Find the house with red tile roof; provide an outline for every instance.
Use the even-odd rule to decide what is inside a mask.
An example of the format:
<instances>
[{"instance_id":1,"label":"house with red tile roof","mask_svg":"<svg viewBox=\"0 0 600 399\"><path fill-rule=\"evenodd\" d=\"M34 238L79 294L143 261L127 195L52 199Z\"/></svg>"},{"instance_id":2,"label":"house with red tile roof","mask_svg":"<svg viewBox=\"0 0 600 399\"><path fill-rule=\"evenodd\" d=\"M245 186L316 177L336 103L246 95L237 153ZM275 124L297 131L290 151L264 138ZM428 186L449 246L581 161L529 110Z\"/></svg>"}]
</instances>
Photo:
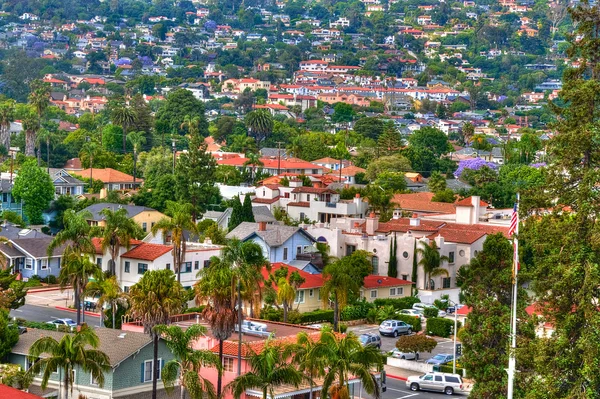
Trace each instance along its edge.
<instances>
[{"instance_id":1,"label":"house with red tile roof","mask_svg":"<svg viewBox=\"0 0 600 399\"><path fill-rule=\"evenodd\" d=\"M134 182L133 176L127 174L111 168L97 169L99 168L88 168L77 172L77 175L86 178L91 178L102 181L104 184L104 188L108 190L129 190L138 188L143 184L143 180L138 177Z\"/></svg>"}]
</instances>

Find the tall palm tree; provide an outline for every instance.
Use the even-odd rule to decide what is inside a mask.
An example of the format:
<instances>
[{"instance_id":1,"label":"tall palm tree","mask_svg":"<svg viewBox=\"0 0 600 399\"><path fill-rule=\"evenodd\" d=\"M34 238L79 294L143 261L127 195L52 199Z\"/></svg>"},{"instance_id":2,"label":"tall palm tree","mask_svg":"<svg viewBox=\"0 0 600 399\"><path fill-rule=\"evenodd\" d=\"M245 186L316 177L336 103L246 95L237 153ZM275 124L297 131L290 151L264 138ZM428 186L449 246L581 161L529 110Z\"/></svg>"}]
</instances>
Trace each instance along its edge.
<instances>
[{"instance_id":1,"label":"tall palm tree","mask_svg":"<svg viewBox=\"0 0 600 399\"><path fill-rule=\"evenodd\" d=\"M94 158L100 154L101 150L101 146L97 142L93 141L90 141L85 143L82 147L81 151L89 157L90 177L90 193L93 192L93 164Z\"/></svg>"},{"instance_id":2,"label":"tall palm tree","mask_svg":"<svg viewBox=\"0 0 600 399\"><path fill-rule=\"evenodd\" d=\"M244 162L243 166L248 167L246 166L250 166L251 176L252 182L253 182L257 173L259 167L265 166L264 165L264 163L263 163L259 154L254 152L250 152L246 154L246 156L247 160Z\"/></svg>"},{"instance_id":3,"label":"tall palm tree","mask_svg":"<svg viewBox=\"0 0 600 399\"><path fill-rule=\"evenodd\" d=\"M84 324L75 334L65 334L60 341L48 336L40 338L33 343L28 354L30 361L34 362L28 372L31 377L42 372L42 389L46 388L52 373L62 370L64 381L64 399L69 399L69 387L72 394L75 369L80 368L91 375L101 388L105 383L104 373L110 371L110 359L104 352L98 350L99 339L93 329Z\"/></svg>"},{"instance_id":4,"label":"tall palm tree","mask_svg":"<svg viewBox=\"0 0 600 399\"><path fill-rule=\"evenodd\" d=\"M287 323L289 309L296 296L296 292L295 288L291 285L287 279L282 277L278 280L277 285L277 302L282 304L284 313L283 314L283 322Z\"/></svg>"},{"instance_id":5,"label":"tall palm tree","mask_svg":"<svg viewBox=\"0 0 600 399\"><path fill-rule=\"evenodd\" d=\"M265 139L267 135L271 133L274 125L273 118L269 111L262 109L257 109L259 110L252 111L247 114L245 118L245 122L250 131L251 135L255 137L257 143L260 147L261 142Z\"/></svg>"},{"instance_id":6,"label":"tall palm tree","mask_svg":"<svg viewBox=\"0 0 600 399\"><path fill-rule=\"evenodd\" d=\"M152 399L156 399L157 385L157 379L159 371L158 356L158 346L159 334L154 331L154 327L160 324L168 324L170 320L170 316L181 312L184 304L186 295L184 290L180 283L175 280L175 276L171 270L157 270L146 272L138 282L131 287L130 292L130 307L128 313L132 318L141 322L146 333L152 336L154 348L153 353L153 370L152 377L153 381L152 392Z\"/></svg>"},{"instance_id":7,"label":"tall palm tree","mask_svg":"<svg viewBox=\"0 0 600 399\"><path fill-rule=\"evenodd\" d=\"M23 128L25 131L25 156L35 156L35 150L36 136L40 126L39 116L35 112L31 106L27 106L24 114L21 118Z\"/></svg>"},{"instance_id":8,"label":"tall palm tree","mask_svg":"<svg viewBox=\"0 0 600 399\"><path fill-rule=\"evenodd\" d=\"M133 174L133 180L134 186L136 181L137 165L137 156L142 145L146 143L145 132L138 131L134 131L127 135L127 140L129 140L132 145L133 149L133 159L134 163Z\"/></svg>"},{"instance_id":9,"label":"tall palm tree","mask_svg":"<svg viewBox=\"0 0 600 399\"><path fill-rule=\"evenodd\" d=\"M302 148L300 136L296 136L292 137L287 147L286 148L287 154L292 157L297 157L301 154Z\"/></svg>"},{"instance_id":10,"label":"tall palm tree","mask_svg":"<svg viewBox=\"0 0 600 399\"><path fill-rule=\"evenodd\" d=\"M181 129L186 129L188 132L190 136L194 136L195 134L199 134L200 118L196 116L192 117L188 115L186 115L183 121L180 126Z\"/></svg>"},{"instance_id":11,"label":"tall palm tree","mask_svg":"<svg viewBox=\"0 0 600 399\"><path fill-rule=\"evenodd\" d=\"M89 281L89 277L96 275L101 271L97 264L91 261L89 257L72 252L69 252L64 255L58 278L59 285L63 288L71 286L74 292L74 297L77 314L77 325L81 323L80 313L83 313L81 307L81 299L83 296L85 288Z\"/></svg>"},{"instance_id":12,"label":"tall palm tree","mask_svg":"<svg viewBox=\"0 0 600 399\"><path fill-rule=\"evenodd\" d=\"M15 104L14 100L8 100L0 103L0 145L4 146L8 152L10 148L10 124L14 121L15 113Z\"/></svg>"},{"instance_id":13,"label":"tall palm tree","mask_svg":"<svg viewBox=\"0 0 600 399\"><path fill-rule=\"evenodd\" d=\"M175 358L166 363L162 370L162 380L168 393L174 386L178 379L181 387L180 394L180 398L184 399L187 390L191 399L203 399L205 396L209 399L217 399L217 397L213 383L208 379L201 376L201 368L205 366L214 367L220 372L221 367L218 356L208 350L195 350L191 347L191 343L208 332L205 326L195 324L185 330L178 326L170 326L162 325L156 326L154 330L160 335L173 354Z\"/></svg>"},{"instance_id":14,"label":"tall palm tree","mask_svg":"<svg viewBox=\"0 0 600 399\"><path fill-rule=\"evenodd\" d=\"M197 227L192 218L193 209L191 204L183 204L172 201L167 201L167 206L166 213L171 216L162 218L150 229L154 235L160 230L164 240L170 233L171 239L174 270L177 274L177 281L180 282L181 272L181 267L185 259L186 247L186 239L184 235L186 230L190 232L197 233Z\"/></svg>"},{"instance_id":15,"label":"tall palm tree","mask_svg":"<svg viewBox=\"0 0 600 399\"><path fill-rule=\"evenodd\" d=\"M28 99L29 104L37 116L37 127L31 132L40 132L42 120L44 114L50 103L50 85L40 80L33 80L30 85L30 93ZM33 144L38 141L38 167L41 158L39 142L34 134L29 138L33 140Z\"/></svg>"},{"instance_id":16,"label":"tall palm tree","mask_svg":"<svg viewBox=\"0 0 600 399\"><path fill-rule=\"evenodd\" d=\"M322 387L321 397L326 397L344 399L350 399L348 385L350 376L358 378L364 390L376 399L380 398L380 388L372 371L380 371L383 367L382 356L379 350L373 346L362 346L357 337L352 333L342 336L336 334L330 331L322 331L320 339L320 344L317 354L326 358L326 372Z\"/></svg>"},{"instance_id":17,"label":"tall palm tree","mask_svg":"<svg viewBox=\"0 0 600 399\"><path fill-rule=\"evenodd\" d=\"M434 277L442 275L448 276L449 274L447 270L441 267L443 262L450 261L448 257L440 254L439 249L435 241L432 240L430 245L423 243L421 247L417 247L417 253L422 258L418 261L418 265L422 266L426 276L425 289L429 289L430 285L431 277Z\"/></svg>"},{"instance_id":18,"label":"tall palm tree","mask_svg":"<svg viewBox=\"0 0 600 399\"><path fill-rule=\"evenodd\" d=\"M111 113L111 118L113 123L121 127L123 131L122 144L123 148L122 149L124 154L126 152L127 130L135 121L136 117L135 111L132 108L125 104L121 104L114 108Z\"/></svg>"},{"instance_id":19,"label":"tall palm tree","mask_svg":"<svg viewBox=\"0 0 600 399\"><path fill-rule=\"evenodd\" d=\"M104 217L105 225L102 229L100 235L101 245L103 253L108 251L110 256L109 271L113 276L116 272L116 261L120 253L121 248L124 247L129 250L131 246L131 240L137 237L141 234L141 230L138 224L132 219L130 219L126 210L122 208L113 211L111 208L105 208L99 213Z\"/></svg>"},{"instance_id":20,"label":"tall palm tree","mask_svg":"<svg viewBox=\"0 0 600 399\"><path fill-rule=\"evenodd\" d=\"M292 362L298 366L299 370L306 375L310 385L309 399L313 399L313 392L314 378L325 376L325 368L327 365L327 360L324 355L324 351L321 347L323 344L316 340L305 332L300 332L297 336L297 341L291 348L292 358Z\"/></svg>"},{"instance_id":21,"label":"tall palm tree","mask_svg":"<svg viewBox=\"0 0 600 399\"><path fill-rule=\"evenodd\" d=\"M198 274L199 279L194 287L197 304L205 304L202 314L204 319L209 323L213 336L219 340L219 363L222 367L223 361L223 342L230 337L234 331L238 315L235 308L235 302L234 293L232 289L232 282L234 278L233 272L227 263L223 262L220 257L212 257L208 267L201 270ZM219 373L217 383L217 397L221 397L222 389L222 373Z\"/></svg>"},{"instance_id":22,"label":"tall palm tree","mask_svg":"<svg viewBox=\"0 0 600 399\"><path fill-rule=\"evenodd\" d=\"M85 293L90 296L99 298L97 304L100 308L101 318L101 322L104 323L104 305L107 304L110 306L112 315L112 328L116 329L116 314L120 305L126 306L127 302L127 295L122 290L115 275L105 278L104 277L103 273L98 273L96 280L88 282L85 288Z\"/></svg>"},{"instance_id":23,"label":"tall palm tree","mask_svg":"<svg viewBox=\"0 0 600 399\"><path fill-rule=\"evenodd\" d=\"M47 151L46 156L47 170L49 174L50 162L50 141L53 135L49 130L42 128L39 132L37 136L38 148L39 148L38 153L38 167L41 163L41 142L45 142Z\"/></svg>"},{"instance_id":24,"label":"tall palm tree","mask_svg":"<svg viewBox=\"0 0 600 399\"><path fill-rule=\"evenodd\" d=\"M246 390L254 388L259 389L262 393L262 399L275 398L274 388L284 384L289 384L297 387L303 381L303 374L297 369L295 364L290 363L283 355L286 351L284 346L268 339L259 354L251 350L248 360L250 367L250 371L244 374L238 376L224 388L231 390L235 399L239 399Z\"/></svg>"}]
</instances>

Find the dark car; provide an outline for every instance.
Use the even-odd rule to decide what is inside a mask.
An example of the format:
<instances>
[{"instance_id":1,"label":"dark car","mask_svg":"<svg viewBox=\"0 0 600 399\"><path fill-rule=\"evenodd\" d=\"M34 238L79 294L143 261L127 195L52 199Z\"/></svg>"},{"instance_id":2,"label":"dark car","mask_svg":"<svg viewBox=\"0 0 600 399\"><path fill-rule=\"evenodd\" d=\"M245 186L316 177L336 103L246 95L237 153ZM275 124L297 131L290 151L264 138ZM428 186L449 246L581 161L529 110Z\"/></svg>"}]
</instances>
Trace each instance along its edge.
<instances>
[{"instance_id":1,"label":"dark car","mask_svg":"<svg viewBox=\"0 0 600 399\"><path fill-rule=\"evenodd\" d=\"M362 334L359 336L359 340L362 346L373 346L379 349L381 348L381 339L378 335L374 334Z\"/></svg>"}]
</instances>

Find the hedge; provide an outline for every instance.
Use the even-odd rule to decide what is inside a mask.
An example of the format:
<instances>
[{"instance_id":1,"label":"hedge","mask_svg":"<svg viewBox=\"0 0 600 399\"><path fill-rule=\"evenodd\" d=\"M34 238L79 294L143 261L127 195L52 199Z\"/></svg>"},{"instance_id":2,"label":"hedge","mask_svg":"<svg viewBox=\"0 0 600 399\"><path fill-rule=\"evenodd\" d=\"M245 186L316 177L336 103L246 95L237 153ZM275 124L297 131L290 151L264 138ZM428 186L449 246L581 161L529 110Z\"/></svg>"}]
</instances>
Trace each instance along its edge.
<instances>
[{"instance_id":1,"label":"hedge","mask_svg":"<svg viewBox=\"0 0 600 399\"><path fill-rule=\"evenodd\" d=\"M441 365L439 366L439 370L440 372L449 373L453 373L453 369L452 362L450 362L450 365ZM465 369L457 367L456 369L456 373L464 377L468 377L468 374Z\"/></svg>"},{"instance_id":2,"label":"hedge","mask_svg":"<svg viewBox=\"0 0 600 399\"><path fill-rule=\"evenodd\" d=\"M334 310L317 310L313 311L300 314L300 319L299 324L308 324L324 322L328 322L333 323L334 314Z\"/></svg>"},{"instance_id":3,"label":"hedge","mask_svg":"<svg viewBox=\"0 0 600 399\"><path fill-rule=\"evenodd\" d=\"M394 319L401 321L403 321L408 324L411 325L413 332L417 332L422 330L420 319L418 317L407 315L399 314L394 316Z\"/></svg>"},{"instance_id":4,"label":"hedge","mask_svg":"<svg viewBox=\"0 0 600 399\"><path fill-rule=\"evenodd\" d=\"M446 338L453 334L454 324L454 320L443 318L431 318L427 319L426 326L426 332L430 335L442 337ZM462 324L458 321L457 327L460 329Z\"/></svg>"},{"instance_id":5,"label":"hedge","mask_svg":"<svg viewBox=\"0 0 600 399\"><path fill-rule=\"evenodd\" d=\"M333 323L333 310L317 310L304 313L300 313L294 310L290 310L288 313L288 323L293 324L311 324L323 322L328 322ZM266 308L261 310L260 317L265 320L281 322L283 321L283 310L274 308Z\"/></svg>"},{"instance_id":6,"label":"hedge","mask_svg":"<svg viewBox=\"0 0 600 399\"><path fill-rule=\"evenodd\" d=\"M395 309L399 310L406 309L411 309L414 304L421 302L418 298L410 296L401 298L393 299L390 298L386 299L377 299L373 302L376 307L380 307L392 305Z\"/></svg>"},{"instance_id":7,"label":"hedge","mask_svg":"<svg viewBox=\"0 0 600 399\"><path fill-rule=\"evenodd\" d=\"M370 310L375 308L375 305L371 303L365 301L361 301L353 305L347 305L341 312L340 317L342 321L346 321L363 319L367 318L367 316Z\"/></svg>"},{"instance_id":8,"label":"hedge","mask_svg":"<svg viewBox=\"0 0 600 399\"><path fill-rule=\"evenodd\" d=\"M184 313L202 313L205 307L205 305L200 305L202 306L194 307L190 307L185 310Z\"/></svg>"}]
</instances>

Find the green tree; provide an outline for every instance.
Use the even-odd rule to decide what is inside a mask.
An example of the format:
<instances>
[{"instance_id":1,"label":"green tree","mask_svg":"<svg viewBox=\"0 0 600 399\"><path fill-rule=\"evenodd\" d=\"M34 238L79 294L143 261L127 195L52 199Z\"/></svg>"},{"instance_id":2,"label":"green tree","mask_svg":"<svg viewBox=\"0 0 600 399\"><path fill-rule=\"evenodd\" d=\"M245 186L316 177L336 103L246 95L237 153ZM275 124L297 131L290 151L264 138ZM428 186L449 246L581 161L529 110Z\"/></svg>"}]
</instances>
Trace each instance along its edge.
<instances>
[{"instance_id":1,"label":"green tree","mask_svg":"<svg viewBox=\"0 0 600 399\"><path fill-rule=\"evenodd\" d=\"M385 171L379 174L375 180L374 185L380 187L384 190L389 192L396 193L406 190L407 184L404 173L398 172Z\"/></svg>"},{"instance_id":2,"label":"green tree","mask_svg":"<svg viewBox=\"0 0 600 399\"><path fill-rule=\"evenodd\" d=\"M250 195L245 195L244 201L242 207L244 220L242 221L251 222L255 222L254 214L252 208L252 204L251 200Z\"/></svg>"},{"instance_id":3,"label":"green tree","mask_svg":"<svg viewBox=\"0 0 600 399\"><path fill-rule=\"evenodd\" d=\"M153 329L158 325L170 323L170 317L181 312L187 296L181 284L175 280L175 276L172 271L168 270L163 270L147 271L138 282L131 287L130 292L130 307L128 313L134 320L139 320L144 327L144 331L152 336L154 348L153 351L153 376L152 399L156 399L157 385L157 378L159 374L158 351L158 342L160 334Z\"/></svg>"},{"instance_id":4,"label":"green tree","mask_svg":"<svg viewBox=\"0 0 600 399\"><path fill-rule=\"evenodd\" d=\"M232 200L232 212L228 224L228 230L231 231L236 228L239 224L243 222L243 207L241 202L239 196L235 196Z\"/></svg>"},{"instance_id":5,"label":"green tree","mask_svg":"<svg viewBox=\"0 0 600 399\"><path fill-rule=\"evenodd\" d=\"M322 345L319 341L315 341L310 335L305 332L301 332L297 334L297 342L291 346L290 351L292 354L292 362L297 365L300 372L304 373L310 385L309 399L313 399L313 388L315 378L325 376L325 368L327 364L327 360L323 354Z\"/></svg>"},{"instance_id":6,"label":"green tree","mask_svg":"<svg viewBox=\"0 0 600 399\"><path fill-rule=\"evenodd\" d=\"M84 144L81 149L81 154L86 154L89 160L90 175L89 180L90 178L90 184L89 188L88 188L90 192L93 192L93 165L94 159L101 154L101 147L97 142L93 141L89 141Z\"/></svg>"},{"instance_id":7,"label":"green tree","mask_svg":"<svg viewBox=\"0 0 600 399\"><path fill-rule=\"evenodd\" d=\"M406 172L412 170L411 165L408 159L400 155L392 155L390 156L385 156L381 157L370 163L367 168L366 178L373 182L381 173L386 172Z\"/></svg>"},{"instance_id":8,"label":"green tree","mask_svg":"<svg viewBox=\"0 0 600 399\"><path fill-rule=\"evenodd\" d=\"M325 305L331 300L334 302L334 331L338 331L340 316L340 311L348 302L349 298L354 297L358 298L360 289L363 285L364 278L370 274L373 269L369 260L369 254L365 251L359 250L326 266L323 270L323 276L325 281L321 290L321 297Z\"/></svg>"},{"instance_id":9,"label":"green tree","mask_svg":"<svg viewBox=\"0 0 600 399\"><path fill-rule=\"evenodd\" d=\"M438 129L430 127L424 127L412 133L409 137L409 142L410 146L429 150L433 153L435 157L439 157L445 154L451 150L451 147L448 142L448 138L445 133L444 133Z\"/></svg>"},{"instance_id":10,"label":"green tree","mask_svg":"<svg viewBox=\"0 0 600 399\"><path fill-rule=\"evenodd\" d=\"M180 134L184 133L182 125L186 116L190 118L198 117L200 122L199 130L204 136L208 135L208 124L204 118L205 108L203 102L195 98L191 91L184 89L178 89L169 93L166 100L157 111L155 117L155 126L158 133L162 135L171 133L176 131Z\"/></svg>"},{"instance_id":11,"label":"green tree","mask_svg":"<svg viewBox=\"0 0 600 399\"><path fill-rule=\"evenodd\" d=\"M100 241L103 252L108 252L111 258L108 271L114 275L116 272L116 262L123 247L129 250L131 246L131 240L136 238L142 234L141 230L139 226L134 220L129 217L126 209L122 208L114 210L110 208L105 208L100 211L105 223L100 232Z\"/></svg>"},{"instance_id":12,"label":"green tree","mask_svg":"<svg viewBox=\"0 0 600 399\"><path fill-rule=\"evenodd\" d=\"M327 397L343 399L351 399L348 389L350 376L358 378L365 392L377 399L381 396L378 382L372 372L381 370L383 367L381 354L378 348L371 346L362 346L357 337L352 333L344 335L337 335L330 331L322 331L320 341L323 346L322 352L327 360L326 374L322 386L321 397Z\"/></svg>"},{"instance_id":13,"label":"green tree","mask_svg":"<svg viewBox=\"0 0 600 399\"><path fill-rule=\"evenodd\" d=\"M83 256L74 252L66 252L63 257L58 279L61 289L71 286L74 292L74 297L77 314L77 324L79 325L84 316L81 306L81 301L86 287L91 276L98 275L101 271L97 264L91 261L88 256Z\"/></svg>"},{"instance_id":14,"label":"green tree","mask_svg":"<svg viewBox=\"0 0 600 399\"><path fill-rule=\"evenodd\" d=\"M482 250L468 265L458 270L457 283L460 287L464 305L471 307L471 311L463 329L460 333L460 338L464 347L464 352L460 362L471 371L475 382L472 393L476 397L506 397L507 377L505 368L508 363L508 354L510 343L510 329L512 294L513 248L511 244L502 234L498 233L487 237ZM529 350L524 343L524 332L533 333L533 327L527 323L528 316L525 312L528 296L522 287L519 291L518 311L519 325L519 345L518 356ZM520 361L520 372L527 372L527 367ZM521 384L521 389L527 388Z\"/></svg>"},{"instance_id":15,"label":"green tree","mask_svg":"<svg viewBox=\"0 0 600 399\"><path fill-rule=\"evenodd\" d=\"M394 237L393 240L390 240L390 252L388 270L388 276L391 277L396 278L398 274L397 265L397 243L396 236L394 233Z\"/></svg>"},{"instance_id":16,"label":"green tree","mask_svg":"<svg viewBox=\"0 0 600 399\"><path fill-rule=\"evenodd\" d=\"M385 127L385 123L381 119L373 117L365 117L358 120L354 125L353 130L363 136L376 140L383 134Z\"/></svg>"},{"instance_id":17,"label":"green tree","mask_svg":"<svg viewBox=\"0 0 600 399\"><path fill-rule=\"evenodd\" d=\"M123 292L117 280L117 277L113 275L105 279L102 273L97 273L96 279L88 282L85 288L86 295L98 298L97 305L100 309L102 323L107 325L107 321L104 320L104 305L107 304L110 306L110 312L112 317L111 324L111 328L116 329L116 316L120 305L127 306L127 296Z\"/></svg>"},{"instance_id":18,"label":"green tree","mask_svg":"<svg viewBox=\"0 0 600 399\"><path fill-rule=\"evenodd\" d=\"M182 204L168 200L166 213L170 216L161 218L152 228L152 233L156 234L159 230L162 234L163 240L166 241L166 237L169 236L172 244L173 250L172 250L174 270L177 275L177 281L180 282L182 264L185 259L186 247L187 247L185 233L197 233L196 225L192 216L193 209L190 204Z\"/></svg>"},{"instance_id":19,"label":"green tree","mask_svg":"<svg viewBox=\"0 0 600 399\"><path fill-rule=\"evenodd\" d=\"M259 109L254 111L249 112L245 117L245 123L249 130L249 134L254 137L259 147L263 141L272 133L273 129L273 120L272 116L268 110L263 109Z\"/></svg>"},{"instance_id":20,"label":"green tree","mask_svg":"<svg viewBox=\"0 0 600 399\"><path fill-rule=\"evenodd\" d=\"M0 103L0 146L4 146L7 151L10 147L10 127L12 121L13 123L15 116L15 104L14 100L7 100Z\"/></svg>"},{"instance_id":21,"label":"green tree","mask_svg":"<svg viewBox=\"0 0 600 399\"><path fill-rule=\"evenodd\" d=\"M354 108L350 105L345 103L339 102L334 105L334 113L331 118L333 123L349 123L354 119L355 113Z\"/></svg>"},{"instance_id":22,"label":"green tree","mask_svg":"<svg viewBox=\"0 0 600 399\"><path fill-rule=\"evenodd\" d=\"M39 132L45 111L47 110L50 104L50 84L39 80L35 80L30 83L30 93L28 99L28 103L37 115L37 122L38 126L31 131ZM34 141L33 143L29 142L29 146L25 146L31 148L38 141L35 135L29 135L27 138ZM40 165L41 153L39 145L38 146L38 166ZM25 154L29 156L34 154Z\"/></svg>"},{"instance_id":23,"label":"green tree","mask_svg":"<svg viewBox=\"0 0 600 399\"><path fill-rule=\"evenodd\" d=\"M132 131L127 136L127 140L132 144L133 150L133 158L134 162L133 175L133 181L135 185L137 170L137 158L142 145L146 143L145 132L139 131Z\"/></svg>"},{"instance_id":24,"label":"green tree","mask_svg":"<svg viewBox=\"0 0 600 399\"><path fill-rule=\"evenodd\" d=\"M462 140L465 145L469 145L470 142L475 133L475 129L473 125L469 122L465 122L467 123L464 123L461 129L461 134Z\"/></svg>"},{"instance_id":25,"label":"green tree","mask_svg":"<svg viewBox=\"0 0 600 399\"><path fill-rule=\"evenodd\" d=\"M292 365L284 356L285 350L282 344L278 344L268 339L260 352L256 353L251 350L248 359L250 370L244 374L239 375L230 383L226 386L226 390L230 389L235 399L239 399L248 389L259 389L262 393L262 399L274 398L275 394L275 388L285 384L292 385L296 387L302 382L303 376L293 363Z\"/></svg>"},{"instance_id":26,"label":"green tree","mask_svg":"<svg viewBox=\"0 0 600 399\"><path fill-rule=\"evenodd\" d=\"M114 124L119 126L123 129L122 142L122 150L124 154L126 151L127 136L129 127L135 122L136 116L135 112L131 107L123 103L121 103L112 109L111 114L111 119Z\"/></svg>"},{"instance_id":27,"label":"green tree","mask_svg":"<svg viewBox=\"0 0 600 399\"><path fill-rule=\"evenodd\" d=\"M39 224L43 223L42 212L48 208L50 203L54 198L54 186L50 177L45 171L38 166L35 160L30 159L23 164L20 169L15 180L12 194L17 201L23 201L23 207L24 213L30 223L35 224Z\"/></svg>"},{"instance_id":28,"label":"green tree","mask_svg":"<svg viewBox=\"0 0 600 399\"><path fill-rule=\"evenodd\" d=\"M154 328L155 332L159 334L173 354L175 358L166 363L162 370L162 380L167 391L171 391L178 380L181 386L180 398L185 399L187 390L191 399L201 399L205 397L209 399L217 399L214 387L211 381L201 376L201 368L207 366L217 368L218 372L221 373L221 368L218 357L209 350L196 350L191 347L193 342L207 333L207 328L199 324L195 324L185 330L178 326L159 325Z\"/></svg>"},{"instance_id":29,"label":"green tree","mask_svg":"<svg viewBox=\"0 0 600 399\"><path fill-rule=\"evenodd\" d=\"M423 243L417 248L416 252L420 257L418 264L423 267L426 279L424 289L430 289L431 278L443 275L448 276L449 274L447 270L442 267L443 262L447 262L449 259L446 255L441 255L436 243L433 239L430 244Z\"/></svg>"},{"instance_id":30,"label":"green tree","mask_svg":"<svg viewBox=\"0 0 600 399\"><path fill-rule=\"evenodd\" d=\"M9 322L9 313L7 309L0 308L0 357L4 358L11 353L13 346L18 342L19 334L17 327L14 324L10 325Z\"/></svg>"},{"instance_id":31,"label":"green tree","mask_svg":"<svg viewBox=\"0 0 600 399\"><path fill-rule=\"evenodd\" d=\"M99 339L94 330L84 324L75 334L64 334L60 341L48 336L40 338L33 343L29 350L28 357L33 364L27 372L32 376L42 373L42 389L46 388L52 373L62 370L64 386L64 398L69 399L69 387L71 391L75 382L75 370L80 369L90 374L100 387L103 387L105 380L104 374L111 369L109 357L103 352L97 349L100 343Z\"/></svg>"},{"instance_id":32,"label":"green tree","mask_svg":"<svg viewBox=\"0 0 600 399\"><path fill-rule=\"evenodd\" d=\"M437 346L437 342L435 339L422 335L414 334L416 335L409 335L403 336L398 339L396 343L396 348L405 353L415 353L418 360L418 352L431 352Z\"/></svg>"},{"instance_id":33,"label":"green tree","mask_svg":"<svg viewBox=\"0 0 600 399\"><path fill-rule=\"evenodd\" d=\"M428 185L429 190L434 193L437 193L446 189L446 180L444 176L439 172L437 171L433 171L429 178Z\"/></svg>"}]
</instances>

